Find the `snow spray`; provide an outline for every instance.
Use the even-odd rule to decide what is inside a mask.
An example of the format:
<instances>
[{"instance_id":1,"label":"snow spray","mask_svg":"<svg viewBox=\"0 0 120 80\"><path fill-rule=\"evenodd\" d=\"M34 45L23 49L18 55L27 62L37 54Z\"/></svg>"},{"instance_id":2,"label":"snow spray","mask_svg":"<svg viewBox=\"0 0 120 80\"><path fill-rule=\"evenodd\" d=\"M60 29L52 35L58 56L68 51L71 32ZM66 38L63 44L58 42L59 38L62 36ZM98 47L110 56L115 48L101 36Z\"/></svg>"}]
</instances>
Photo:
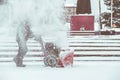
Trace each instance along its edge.
<instances>
[{"instance_id":1,"label":"snow spray","mask_svg":"<svg viewBox=\"0 0 120 80\"><path fill-rule=\"evenodd\" d=\"M54 43L60 47L68 47L67 37L65 25L64 27L64 18L63 20L64 14L64 0L7 0L6 4L4 5L8 8L4 8L4 10L6 9L7 11L4 17L8 17L7 18L3 23L7 24L7 27L12 27L10 28L14 27L16 30L16 27L24 28L24 26L20 24L25 22L27 22L25 21L30 22L29 23L31 30L35 36L39 36L40 35L44 37L53 37L54 39ZM3 24L2 26L4 26Z\"/></svg>"}]
</instances>

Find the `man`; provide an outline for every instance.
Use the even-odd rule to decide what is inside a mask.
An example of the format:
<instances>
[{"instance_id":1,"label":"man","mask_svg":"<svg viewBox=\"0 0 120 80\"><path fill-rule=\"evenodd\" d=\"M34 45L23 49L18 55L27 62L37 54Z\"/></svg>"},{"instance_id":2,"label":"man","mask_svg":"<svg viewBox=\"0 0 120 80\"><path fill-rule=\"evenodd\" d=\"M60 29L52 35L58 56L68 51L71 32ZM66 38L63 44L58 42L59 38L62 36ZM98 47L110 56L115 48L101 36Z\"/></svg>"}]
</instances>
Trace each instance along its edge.
<instances>
[{"instance_id":1,"label":"man","mask_svg":"<svg viewBox=\"0 0 120 80\"><path fill-rule=\"evenodd\" d=\"M17 27L17 32L16 30L17 35L16 37L18 45L18 52L14 59L14 63L15 62L17 67L25 67L24 63L23 65L23 60L28 50L27 48L27 44L26 44L28 39L33 37L42 45L43 45L42 40L42 36L46 37L50 37L54 38L53 43L57 45L55 46L62 47L67 47L67 37L65 28L64 28L60 26L64 26L63 21L62 22L61 18L63 15L63 0L8 0L11 6L12 15L13 19L11 19L12 21L13 22L15 21L17 24L15 26ZM44 53L44 49L42 49L43 51ZM13 23L12 24L14 25Z\"/></svg>"},{"instance_id":2,"label":"man","mask_svg":"<svg viewBox=\"0 0 120 80\"><path fill-rule=\"evenodd\" d=\"M18 49L18 53L14 58L14 62L15 62L17 67L25 67L25 65L23 63L23 59L26 54L28 50L27 45L27 41L28 39L33 37L32 32L30 29L29 23L27 22L26 22L23 24L22 22L21 26L23 27L18 27L17 31L18 29L17 33L16 38L16 40L18 44L19 50Z\"/></svg>"},{"instance_id":3,"label":"man","mask_svg":"<svg viewBox=\"0 0 120 80\"><path fill-rule=\"evenodd\" d=\"M77 0L77 4L76 13L79 14L91 14L91 5L90 0Z\"/></svg>"}]
</instances>

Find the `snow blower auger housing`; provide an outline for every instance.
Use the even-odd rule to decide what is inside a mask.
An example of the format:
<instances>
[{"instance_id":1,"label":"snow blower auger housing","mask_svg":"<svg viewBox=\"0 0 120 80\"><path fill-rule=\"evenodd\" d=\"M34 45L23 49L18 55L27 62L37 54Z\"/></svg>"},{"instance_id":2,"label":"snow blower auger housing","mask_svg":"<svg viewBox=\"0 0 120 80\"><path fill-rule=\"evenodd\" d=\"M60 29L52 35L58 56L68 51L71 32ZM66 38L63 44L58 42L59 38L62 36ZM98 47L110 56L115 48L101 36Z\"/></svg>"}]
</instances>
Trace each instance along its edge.
<instances>
[{"instance_id":1,"label":"snow blower auger housing","mask_svg":"<svg viewBox=\"0 0 120 80\"><path fill-rule=\"evenodd\" d=\"M61 49L51 42L47 42L46 44L45 42L44 53L44 62L45 66L56 67L64 67L68 65L72 65L73 63L73 52L67 52L67 54L65 53L66 54L62 53L65 54L61 56L60 53L61 55Z\"/></svg>"}]
</instances>

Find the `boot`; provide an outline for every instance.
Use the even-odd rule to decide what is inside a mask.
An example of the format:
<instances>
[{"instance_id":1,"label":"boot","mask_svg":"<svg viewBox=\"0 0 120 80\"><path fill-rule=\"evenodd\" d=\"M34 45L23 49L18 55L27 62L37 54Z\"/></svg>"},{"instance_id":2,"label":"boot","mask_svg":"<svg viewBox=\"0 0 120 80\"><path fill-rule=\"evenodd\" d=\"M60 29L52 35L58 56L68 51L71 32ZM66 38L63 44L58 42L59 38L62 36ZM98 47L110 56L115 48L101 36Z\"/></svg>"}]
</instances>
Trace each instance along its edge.
<instances>
[{"instance_id":1,"label":"boot","mask_svg":"<svg viewBox=\"0 0 120 80\"><path fill-rule=\"evenodd\" d=\"M14 58L13 60L16 64L17 67L24 67L27 66L23 64L23 62L22 58Z\"/></svg>"}]
</instances>

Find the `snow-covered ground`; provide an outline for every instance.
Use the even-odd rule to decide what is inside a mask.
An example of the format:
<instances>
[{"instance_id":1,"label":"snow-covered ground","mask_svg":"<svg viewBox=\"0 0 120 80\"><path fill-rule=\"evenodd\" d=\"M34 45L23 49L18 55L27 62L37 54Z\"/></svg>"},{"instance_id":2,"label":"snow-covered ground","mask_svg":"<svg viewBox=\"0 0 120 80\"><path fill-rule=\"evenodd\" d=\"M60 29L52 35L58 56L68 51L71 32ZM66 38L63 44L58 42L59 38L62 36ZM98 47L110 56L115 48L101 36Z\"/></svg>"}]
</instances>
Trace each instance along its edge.
<instances>
[{"instance_id":1,"label":"snow-covered ground","mask_svg":"<svg viewBox=\"0 0 120 80\"><path fill-rule=\"evenodd\" d=\"M37 62L39 63L27 63L26 62L27 66L28 67L22 68L15 67L15 64L14 63L10 63L4 64L5 63L0 63L0 80L120 80L120 75L119 77L120 73L120 62L74 62L74 63L73 67L59 68L55 68L45 67L42 62Z\"/></svg>"}]
</instances>

